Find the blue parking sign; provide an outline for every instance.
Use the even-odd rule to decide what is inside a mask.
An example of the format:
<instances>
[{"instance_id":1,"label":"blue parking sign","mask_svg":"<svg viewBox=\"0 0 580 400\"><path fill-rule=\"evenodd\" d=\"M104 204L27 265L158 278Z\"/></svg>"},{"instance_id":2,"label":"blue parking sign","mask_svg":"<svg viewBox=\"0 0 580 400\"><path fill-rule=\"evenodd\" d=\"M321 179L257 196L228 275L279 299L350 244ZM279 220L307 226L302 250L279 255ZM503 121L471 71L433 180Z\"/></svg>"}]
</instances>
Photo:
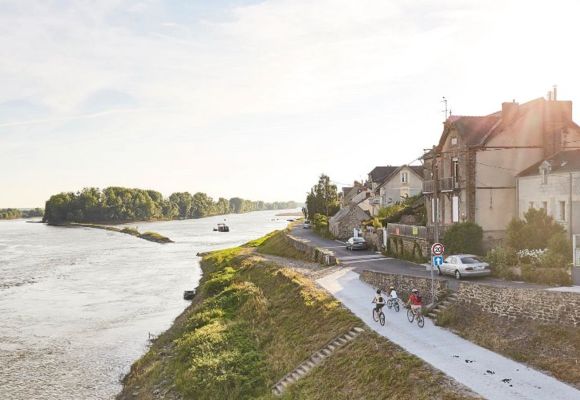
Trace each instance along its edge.
<instances>
[{"instance_id":1,"label":"blue parking sign","mask_svg":"<svg viewBox=\"0 0 580 400\"><path fill-rule=\"evenodd\" d=\"M432 261L432 263L433 265L438 267L442 265L443 263L443 256L433 256Z\"/></svg>"}]
</instances>

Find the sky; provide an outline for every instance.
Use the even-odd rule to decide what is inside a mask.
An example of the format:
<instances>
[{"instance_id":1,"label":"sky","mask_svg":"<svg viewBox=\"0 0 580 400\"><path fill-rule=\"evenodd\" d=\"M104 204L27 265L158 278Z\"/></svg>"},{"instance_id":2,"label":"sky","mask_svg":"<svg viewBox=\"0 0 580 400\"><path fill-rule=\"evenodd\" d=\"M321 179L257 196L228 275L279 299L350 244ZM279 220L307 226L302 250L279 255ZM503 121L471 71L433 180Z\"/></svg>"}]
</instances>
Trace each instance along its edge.
<instances>
[{"instance_id":1,"label":"sky","mask_svg":"<svg viewBox=\"0 0 580 400\"><path fill-rule=\"evenodd\" d=\"M441 99L445 96L454 115L484 115L500 110L502 101L523 102L544 96L557 83L559 98L580 102L580 60L576 46L580 33L577 17L580 7L573 1L496 0L478 1L442 0L252 0L146 0L142 1L108 0L0 0L0 207L41 207L51 194L91 187L122 186L160 190L165 196L176 191L205 192L214 197L240 197L263 201L302 200L321 173L327 173L339 187L364 178L374 166L409 164L438 142L444 117ZM576 103L575 120L580 121Z\"/></svg>"}]
</instances>

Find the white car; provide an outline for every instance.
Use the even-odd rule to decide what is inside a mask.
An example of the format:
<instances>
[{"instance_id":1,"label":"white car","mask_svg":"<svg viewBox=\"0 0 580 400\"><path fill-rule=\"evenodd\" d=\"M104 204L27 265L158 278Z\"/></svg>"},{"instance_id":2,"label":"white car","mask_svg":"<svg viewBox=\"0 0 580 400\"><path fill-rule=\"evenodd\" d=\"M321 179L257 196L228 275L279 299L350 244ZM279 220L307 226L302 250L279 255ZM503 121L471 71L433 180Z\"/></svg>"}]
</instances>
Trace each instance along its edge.
<instances>
[{"instance_id":1,"label":"white car","mask_svg":"<svg viewBox=\"0 0 580 400\"><path fill-rule=\"evenodd\" d=\"M489 276L491 272L489 264L480 260L477 256L468 254L460 254L447 257L442 265L438 269L438 273L439 275L443 274L452 275L458 280L464 277L479 276Z\"/></svg>"}]
</instances>

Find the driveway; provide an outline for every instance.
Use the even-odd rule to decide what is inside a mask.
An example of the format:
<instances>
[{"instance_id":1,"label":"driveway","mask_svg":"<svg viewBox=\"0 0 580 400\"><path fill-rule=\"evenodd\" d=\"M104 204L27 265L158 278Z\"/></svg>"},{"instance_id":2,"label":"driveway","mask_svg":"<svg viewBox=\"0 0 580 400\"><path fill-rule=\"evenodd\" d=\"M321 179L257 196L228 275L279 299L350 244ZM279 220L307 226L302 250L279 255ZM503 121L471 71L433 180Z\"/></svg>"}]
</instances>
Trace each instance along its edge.
<instances>
[{"instance_id":1,"label":"driveway","mask_svg":"<svg viewBox=\"0 0 580 400\"><path fill-rule=\"evenodd\" d=\"M367 270L420 277L429 278L431 274L424 265L394 258L387 257L374 251L368 250L362 250L352 251L346 250L345 242L322 238L310 229L303 229L301 225L294 227L291 233L294 236L309 241L317 247L324 248L333 251L336 256L342 265L352 267L355 272L359 273L363 270ZM513 287L544 289L548 287L540 285L521 282L513 282L490 277L484 277L482 278L472 278L469 280L480 282L489 285L501 287ZM457 280L449 276L435 276L435 279L446 280L449 282L449 288L454 291L458 286Z\"/></svg>"},{"instance_id":2,"label":"driveway","mask_svg":"<svg viewBox=\"0 0 580 400\"><path fill-rule=\"evenodd\" d=\"M426 319L424 328L419 328L416 323L411 324L407 321L405 308L398 313L393 310L385 309L386 323L384 327L373 321L371 315L371 300L374 294L374 289L358 279L359 275L350 268L344 268L318 280L317 283L328 291L368 325L373 330L430 364L487 399L516 400L567 400L580 399L580 391L549 376L469 342L446 330L433 325L432 321Z\"/></svg>"}]
</instances>

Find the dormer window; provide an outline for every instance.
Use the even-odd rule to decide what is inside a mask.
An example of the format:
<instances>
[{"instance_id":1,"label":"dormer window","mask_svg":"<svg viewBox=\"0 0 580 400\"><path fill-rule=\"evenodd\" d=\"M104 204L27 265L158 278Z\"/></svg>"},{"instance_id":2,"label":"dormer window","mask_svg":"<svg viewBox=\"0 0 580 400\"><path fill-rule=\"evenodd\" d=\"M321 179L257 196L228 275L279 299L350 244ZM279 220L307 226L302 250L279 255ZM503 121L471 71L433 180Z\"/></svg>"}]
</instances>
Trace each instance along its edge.
<instances>
[{"instance_id":1,"label":"dormer window","mask_svg":"<svg viewBox=\"0 0 580 400\"><path fill-rule=\"evenodd\" d=\"M544 185L548 184L548 176L551 170L551 164L547 161L545 161L540 165L539 170L540 174L542 183Z\"/></svg>"},{"instance_id":2,"label":"dormer window","mask_svg":"<svg viewBox=\"0 0 580 400\"><path fill-rule=\"evenodd\" d=\"M401 176L400 174L401 179L401 183L408 183L408 172L401 172Z\"/></svg>"}]
</instances>

